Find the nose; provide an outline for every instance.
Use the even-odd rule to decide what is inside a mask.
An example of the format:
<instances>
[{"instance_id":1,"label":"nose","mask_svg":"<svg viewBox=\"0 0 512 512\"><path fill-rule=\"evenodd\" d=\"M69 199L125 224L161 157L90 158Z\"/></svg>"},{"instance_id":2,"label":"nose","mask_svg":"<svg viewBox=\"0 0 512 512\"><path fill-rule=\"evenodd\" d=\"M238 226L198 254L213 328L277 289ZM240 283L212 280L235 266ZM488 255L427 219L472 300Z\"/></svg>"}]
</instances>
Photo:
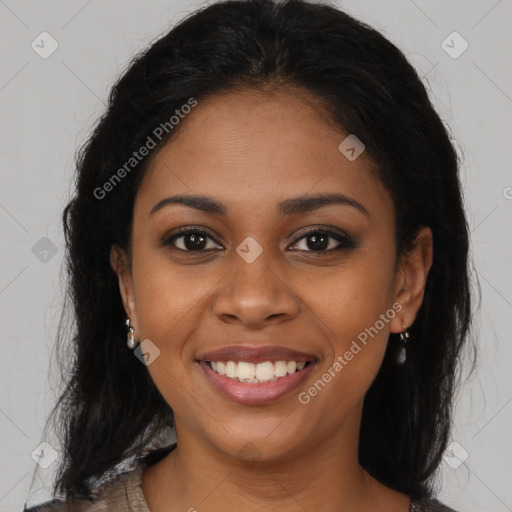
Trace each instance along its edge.
<instances>
[{"instance_id":1,"label":"nose","mask_svg":"<svg viewBox=\"0 0 512 512\"><path fill-rule=\"evenodd\" d=\"M280 323L296 317L300 310L300 302L279 270L278 265L272 264L272 257L267 257L264 251L255 261L249 263L237 254L233 255L234 262L232 268L220 283L221 287L214 296L213 312L221 321L234 324L238 323L249 329L260 329L270 323Z\"/></svg>"}]
</instances>

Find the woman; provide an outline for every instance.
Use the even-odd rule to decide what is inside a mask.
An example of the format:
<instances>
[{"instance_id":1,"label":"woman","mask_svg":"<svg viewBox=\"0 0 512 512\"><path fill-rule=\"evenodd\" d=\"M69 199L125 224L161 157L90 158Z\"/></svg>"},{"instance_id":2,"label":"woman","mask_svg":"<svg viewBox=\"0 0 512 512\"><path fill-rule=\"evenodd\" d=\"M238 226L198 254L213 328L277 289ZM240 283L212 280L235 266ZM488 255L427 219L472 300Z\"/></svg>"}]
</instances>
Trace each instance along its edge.
<instances>
[{"instance_id":1,"label":"woman","mask_svg":"<svg viewBox=\"0 0 512 512\"><path fill-rule=\"evenodd\" d=\"M333 7L299 1L248 0L216 3L191 15L137 58L113 88L107 110L78 159L77 193L64 212L71 292L76 321L72 375L55 411L62 421L63 458L54 489L61 499L30 510L243 511L447 511L433 496L433 478L448 442L458 357L469 332L468 230L462 203L457 156L417 74L401 52L379 33ZM168 427L175 427L176 443L159 446L154 442Z\"/></svg>"}]
</instances>

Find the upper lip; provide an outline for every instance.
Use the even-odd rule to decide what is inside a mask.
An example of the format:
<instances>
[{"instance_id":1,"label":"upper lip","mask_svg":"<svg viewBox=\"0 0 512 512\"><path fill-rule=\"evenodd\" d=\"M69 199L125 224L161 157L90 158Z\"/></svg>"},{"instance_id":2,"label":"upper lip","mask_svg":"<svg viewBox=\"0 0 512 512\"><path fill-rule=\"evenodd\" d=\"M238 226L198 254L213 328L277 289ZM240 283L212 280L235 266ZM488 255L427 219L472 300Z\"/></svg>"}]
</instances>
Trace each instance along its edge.
<instances>
[{"instance_id":1,"label":"upper lip","mask_svg":"<svg viewBox=\"0 0 512 512\"><path fill-rule=\"evenodd\" d=\"M316 359L313 354L303 352L281 346L270 345L257 347L246 345L232 345L203 353L197 356L197 360L210 361L216 362L219 361L232 361L236 362L243 361L255 363L269 361L281 361L279 360L301 362L312 361Z\"/></svg>"}]
</instances>

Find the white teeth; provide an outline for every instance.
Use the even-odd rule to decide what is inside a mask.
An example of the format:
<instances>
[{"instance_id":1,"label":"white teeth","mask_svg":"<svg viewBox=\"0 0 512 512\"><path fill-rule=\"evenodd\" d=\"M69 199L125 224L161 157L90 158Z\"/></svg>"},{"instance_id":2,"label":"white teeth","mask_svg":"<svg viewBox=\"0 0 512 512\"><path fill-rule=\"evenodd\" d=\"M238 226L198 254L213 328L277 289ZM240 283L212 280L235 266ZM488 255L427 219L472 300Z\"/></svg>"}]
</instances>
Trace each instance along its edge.
<instances>
[{"instance_id":1,"label":"white teeth","mask_svg":"<svg viewBox=\"0 0 512 512\"><path fill-rule=\"evenodd\" d=\"M274 369L276 377L283 377L287 375L287 363L284 361L277 361L274 365Z\"/></svg>"},{"instance_id":2,"label":"white teeth","mask_svg":"<svg viewBox=\"0 0 512 512\"><path fill-rule=\"evenodd\" d=\"M237 375L240 381L245 382L249 382L255 379L256 372L256 368L255 364L251 363L243 362L238 362Z\"/></svg>"},{"instance_id":3,"label":"white teeth","mask_svg":"<svg viewBox=\"0 0 512 512\"><path fill-rule=\"evenodd\" d=\"M256 367L256 377L259 382L265 382L269 381L274 378L274 366L272 362L265 362L261 363L258 363Z\"/></svg>"},{"instance_id":4,"label":"white teeth","mask_svg":"<svg viewBox=\"0 0 512 512\"><path fill-rule=\"evenodd\" d=\"M232 361L228 361L226 364L226 376L232 378L237 378L237 367L238 367L237 363L236 363Z\"/></svg>"},{"instance_id":5,"label":"white teeth","mask_svg":"<svg viewBox=\"0 0 512 512\"><path fill-rule=\"evenodd\" d=\"M281 360L274 363L268 361L255 364L243 361L237 363L233 361L221 362L210 362L212 370L221 375L224 375L234 380L249 383L264 383L271 382L305 368L306 362L284 361Z\"/></svg>"},{"instance_id":6,"label":"white teeth","mask_svg":"<svg viewBox=\"0 0 512 512\"><path fill-rule=\"evenodd\" d=\"M217 369L213 368L213 363L212 364L212 369L214 369L214 371L216 371L221 375L225 375L226 373L226 366L224 362L218 362L216 363Z\"/></svg>"}]
</instances>

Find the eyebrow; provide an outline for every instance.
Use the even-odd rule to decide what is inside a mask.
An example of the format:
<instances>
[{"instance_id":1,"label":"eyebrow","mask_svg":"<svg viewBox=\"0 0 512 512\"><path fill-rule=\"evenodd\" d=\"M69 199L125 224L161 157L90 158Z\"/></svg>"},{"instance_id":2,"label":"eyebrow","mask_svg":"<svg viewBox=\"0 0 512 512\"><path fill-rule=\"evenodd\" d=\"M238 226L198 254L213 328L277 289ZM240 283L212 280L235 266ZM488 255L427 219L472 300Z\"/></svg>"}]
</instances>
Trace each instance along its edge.
<instances>
[{"instance_id":1,"label":"eyebrow","mask_svg":"<svg viewBox=\"0 0 512 512\"><path fill-rule=\"evenodd\" d=\"M291 215L309 212L328 205L338 204L353 207L365 215L369 217L370 215L367 209L359 202L343 194L329 193L330 194L307 195L300 196L284 200L278 204L278 211L283 215ZM207 196L195 195L175 195L164 198L151 209L150 216L163 208L175 204L179 204L208 213L226 216L228 212L227 206Z\"/></svg>"}]
</instances>

